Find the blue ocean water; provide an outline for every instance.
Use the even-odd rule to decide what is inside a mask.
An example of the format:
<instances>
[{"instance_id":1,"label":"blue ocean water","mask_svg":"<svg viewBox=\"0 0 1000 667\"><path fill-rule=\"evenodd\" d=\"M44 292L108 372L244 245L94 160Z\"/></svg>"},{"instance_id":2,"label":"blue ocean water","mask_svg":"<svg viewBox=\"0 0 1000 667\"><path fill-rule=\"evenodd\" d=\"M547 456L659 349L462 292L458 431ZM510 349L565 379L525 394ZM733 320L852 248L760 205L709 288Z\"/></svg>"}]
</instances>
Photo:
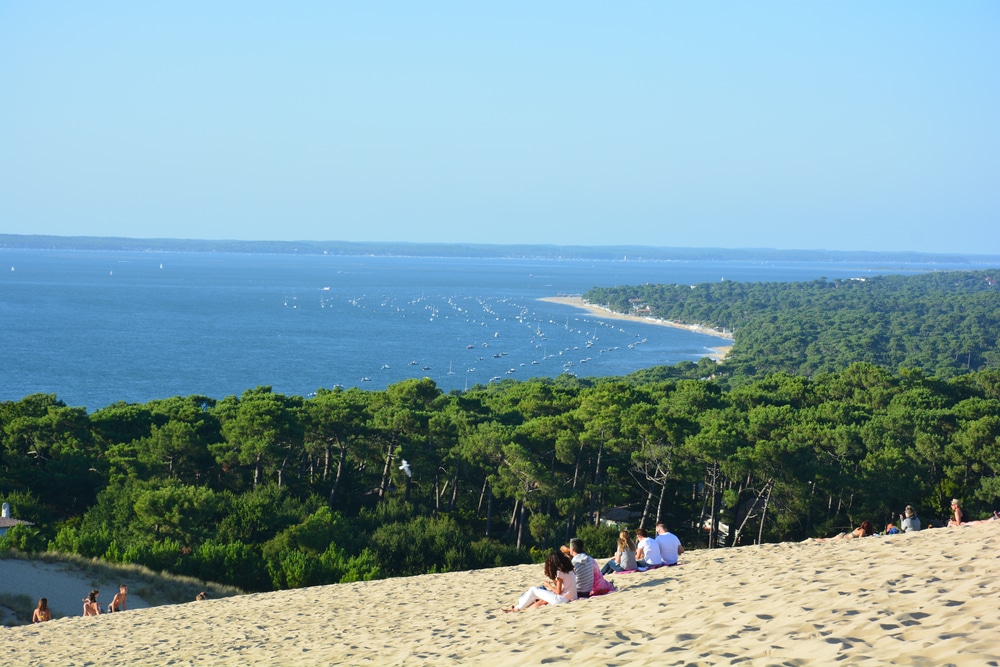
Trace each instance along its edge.
<instances>
[{"instance_id":1,"label":"blue ocean water","mask_svg":"<svg viewBox=\"0 0 1000 667\"><path fill-rule=\"evenodd\" d=\"M219 399L264 384L281 393L305 396L322 387L355 386L376 390L409 377L431 377L443 390L462 389L499 379L553 376L569 371L581 376L620 375L650 366L698 359L726 340L671 328L598 317L573 307L540 301L539 297L582 293L592 287L652 282L691 284L720 280L791 281L925 271L927 266L874 267L856 263L565 260L75 251L0 249L0 400L17 400L35 392L54 393L67 404L95 410L118 401L137 402L193 393Z\"/></svg>"}]
</instances>

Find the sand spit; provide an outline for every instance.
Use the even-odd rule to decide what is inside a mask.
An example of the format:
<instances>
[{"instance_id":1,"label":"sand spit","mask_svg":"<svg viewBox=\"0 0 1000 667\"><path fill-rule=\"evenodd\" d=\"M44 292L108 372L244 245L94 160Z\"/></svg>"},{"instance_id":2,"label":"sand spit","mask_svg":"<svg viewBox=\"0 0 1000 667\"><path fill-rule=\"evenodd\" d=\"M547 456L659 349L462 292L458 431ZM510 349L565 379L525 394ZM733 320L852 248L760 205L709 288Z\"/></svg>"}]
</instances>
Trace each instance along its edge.
<instances>
[{"instance_id":1,"label":"sand spit","mask_svg":"<svg viewBox=\"0 0 1000 667\"><path fill-rule=\"evenodd\" d=\"M678 567L612 577L620 591L603 597L513 614L498 611L540 579L541 566L533 565L311 588L143 609L94 618L71 617L40 625L0 629L0 651L7 665L205 665L535 665L563 662L584 665L888 665L995 664L1000 657L1000 626L996 603L1000 596L1000 521L966 527L829 543L808 542L689 552Z\"/></svg>"},{"instance_id":2,"label":"sand spit","mask_svg":"<svg viewBox=\"0 0 1000 667\"><path fill-rule=\"evenodd\" d=\"M581 296L558 296L554 297L545 297L538 300L572 306L609 319L625 320L682 329L731 341L733 338L732 334L705 327L638 315L633 315L618 313L586 301ZM712 347L713 353L706 355L717 360L723 360L733 346L730 345Z\"/></svg>"}]
</instances>

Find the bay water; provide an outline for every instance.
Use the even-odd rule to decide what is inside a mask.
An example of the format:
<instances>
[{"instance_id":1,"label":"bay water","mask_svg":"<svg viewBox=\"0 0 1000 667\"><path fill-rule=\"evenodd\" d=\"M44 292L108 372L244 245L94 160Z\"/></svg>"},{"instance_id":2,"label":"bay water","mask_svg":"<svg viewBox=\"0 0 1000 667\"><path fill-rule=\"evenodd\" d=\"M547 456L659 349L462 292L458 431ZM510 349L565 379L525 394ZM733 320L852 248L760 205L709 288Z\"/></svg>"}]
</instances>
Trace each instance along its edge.
<instances>
[{"instance_id":1,"label":"bay water","mask_svg":"<svg viewBox=\"0 0 1000 667\"><path fill-rule=\"evenodd\" d=\"M264 384L283 394L306 396L321 388L356 386L376 390L408 378L431 377L445 392L509 378L552 377L568 371L580 376L622 375L649 366L697 360L728 340L674 328L608 318L539 298L584 292L592 287L648 283L693 284L716 281L795 281L941 270L943 265L870 266L860 262L643 261L466 258L0 249L0 400L18 400L31 393L52 393L68 404L94 410L119 401L141 402L174 396L201 395L220 399Z\"/></svg>"}]
</instances>

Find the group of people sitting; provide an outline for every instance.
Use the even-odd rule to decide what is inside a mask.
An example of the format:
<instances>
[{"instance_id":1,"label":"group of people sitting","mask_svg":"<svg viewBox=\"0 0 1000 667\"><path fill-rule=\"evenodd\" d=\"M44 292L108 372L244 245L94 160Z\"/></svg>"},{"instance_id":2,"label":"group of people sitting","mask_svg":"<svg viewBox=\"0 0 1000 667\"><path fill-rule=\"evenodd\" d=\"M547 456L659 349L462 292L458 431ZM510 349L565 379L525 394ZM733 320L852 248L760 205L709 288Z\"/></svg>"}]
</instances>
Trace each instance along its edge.
<instances>
[{"instance_id":1,"label":"group of people sitting","mask_svg":"<svg viewBox=\"0 0 1000 667\"><path fill-rule=\"evenodd\" d=\"M125 611L127 603L127 585L121 584L117 593L107 607L105 613L111 613ZM100 592L94 588L83 601L83 616L96 616L101 614L102 610L97 600ZM51 620L53 616L46 597L40 598L32 616L32 623L41 623Z\"/></svg>"},{"instance_id":2,"label":"group of people sitting","mask_svg":"<svg viewBox=\"0 0 1000 667\"><path fill-rule=\"evenodd\" d=\"M636 529L636 538L634 542L628 531L621 531L618 541L616 553L604 566L601 572L605 575L615 572L642 571L663 566L677 565L679 557L684 551L679 538L665 528L664 523L656 523L655 536L651 536L642 528Z\"/></svg>"},{"instance_id":3,"label":"group of people sitting","mask_svg":"<svg viewBox=\"0 0 1000 667\"><path fill-rule=\"evenodd\" d=\"M888 524L883 534L888 535L920 531L922 527L921 522L914 509L911 505L907 505L903 513L899 515L899 525ZM979 521L971 521L967 512L961 505L959 499L952 499L949 516L946 525L950 527L962 526L1000 520L1000 514L994 511L992 517ZM865 537L878 534L869 520L864 520L857 528L850 532L842 532L835 536L827 538L816 538L818 542ZM929 523L928 528L934 527Z\"/></svg>"},{"instance_id":4,"label":"group of people sitting","mask_svg":"<svg viewBox=\"0 0 1000 667\"><path fill-rule=\"evenodd\" d=\"M119 591L108 605L105 613L112 613L125 611L127 603L127 587L124 583L119 586ZM83 616L96 616L101 614L102 610L97 600L99 593L98 589L93 589L83 601Z\"/></svg>"},{"instance_id":5,"label":"group of people sitting","mask_svg":"<svg viewBox=\"0 0 1000 667\"><path fill-rule=\"evenodd\" d=\"M640 571L676 564L684 550L678 538L667 530L661 522L656 525L656 538L652 538L642 529L636 529L637 542L632 540L627 530L620 532L616 554L600 569L595 560L586 553L582 539L573 538L567 547L550 552L546 558L543 569L546 579L541 586L528 588L515 605L504 608L503 612L517 612L537 606L562 604L611 592L615 590L613 585L605 579L605 575L615 572Z\"/></svg>"}]
</instances>

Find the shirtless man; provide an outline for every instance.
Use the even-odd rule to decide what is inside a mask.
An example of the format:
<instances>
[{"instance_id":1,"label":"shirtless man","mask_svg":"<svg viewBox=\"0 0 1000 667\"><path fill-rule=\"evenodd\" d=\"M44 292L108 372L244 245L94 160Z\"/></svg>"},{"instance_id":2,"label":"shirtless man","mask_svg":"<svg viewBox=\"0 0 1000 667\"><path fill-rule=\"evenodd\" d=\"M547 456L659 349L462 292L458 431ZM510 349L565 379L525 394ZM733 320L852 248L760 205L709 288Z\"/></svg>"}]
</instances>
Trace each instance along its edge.
<instances>
[{"instance_id":1,"label":"shirtless man","mask_svg":"<svg viewBox=\"0 0 1000 667\"><path fill-rule=\"evenodd\" d=\"M127 594L127 585L121 584L119 588L119 592L115 595L108 607L108 613L126 611Z\"/></svg>"}]
</instances>

